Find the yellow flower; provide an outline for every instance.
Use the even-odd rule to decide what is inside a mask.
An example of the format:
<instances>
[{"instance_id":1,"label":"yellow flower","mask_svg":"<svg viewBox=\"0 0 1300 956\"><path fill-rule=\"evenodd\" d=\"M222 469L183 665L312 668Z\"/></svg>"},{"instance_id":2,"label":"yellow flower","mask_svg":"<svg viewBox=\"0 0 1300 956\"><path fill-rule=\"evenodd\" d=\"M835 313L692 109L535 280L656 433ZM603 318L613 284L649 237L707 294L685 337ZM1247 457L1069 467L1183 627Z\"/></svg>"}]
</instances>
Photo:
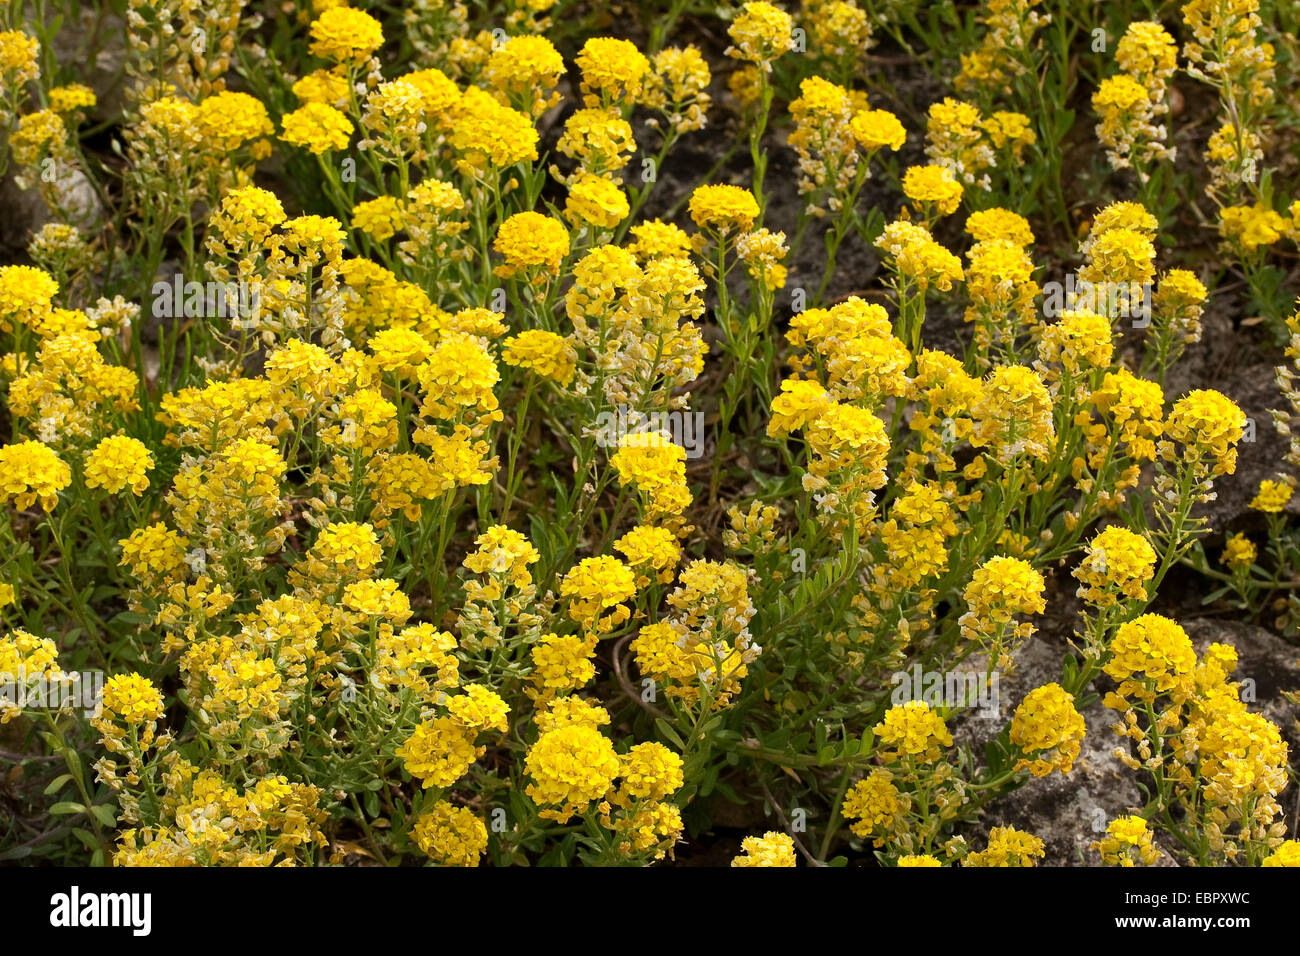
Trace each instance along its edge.
<instances>
[{"instance_id":1,"label":"yellow flower","mask_svg":"<svg viewBox=\"0 0 1300 956\"><path fill-rule=\"evenodd\" d=\"M463 565L473 573L498 576L518 587L528 586L532 581L528 566L539 561L540 555L525 536L504 526L496 525L476 537L474 550L463 560Z\"/></svg>"},{"instance_id":2,"label":"yellow flower","mask_svg":"<svg viewBox=\"0 0 1300 956\"><path fill-rule=\"evenodd\" d=\"M1145 537L1115 524L1094 537L1085 550L1085 556L1073 573L1081 583L1077 595L1100 609L1112 606L1117 602L1117 593L1130 600L1146 601L1148 596L1145 586L1152 578L1157 558L1155 551Z\"/></svg>"},{"instance_id":3,"label":"yellow flower","mask_svg":"<svg viewBox=\"0 0 1300 956\"><path fill-rule=\"evenodd\" d=\"M528 369L543 378L549 379L563 386L568 386L573 380L576 372L577 352L566 338L545 330L527 330L505 340L502 351L502 359L508 365Z\"/></svg>"},{"instance_id":4,"label":"yellow flower","mask_svg":"<svg viewBox=\"0 0 1300 956\"><path fill-rule=\"evenodd\" d=\"M924 204L932 203L939 214L946 215L956 210L961 203L963 187L949 168L935 165L909 167L904 176L903 187L905 195L918 204L918 208L925 208Z\"/></svg>"},{"instance_id":5,"label":"yellow flower","mask_svg":"<svg viewBox=\"0 0 1300 956\"><path fill-rule=\"evenodd\" d=\"M953 740L943 720L926 702L915 700L889 708L882 721L873 728L878 740L894 749L883 753L884 761L891 763L906 758L916 758L925 763L933 763L942 757L942 748L952 746Z\"/></svg>"},{"instance_id":6,"label":"yellow flower","mask_svg":"<svg viewBox=\"0 0 1300 956\"><path fill-rule=\"evenodd\" d=\"M1039 358L1045 363L1059 363L1072 376L1111 365L1113 353L1113 327L1110 318L1093 312L1068 310L1063 312L1058 322L1043 329L1038 346Z\"/></svg>"},{"instance_id":7,"label":"yellow flower","mask_svg":"<svg viewBox=\"0 0 1300 956\"><path fill-rule=\"evenodd\" d=\"M357 203L352 209L352 227L378 241L388 239L403 227L403 215L402 204L397 198L390 196L381 196L374 199Z\"/></svg>"},{"instance_id":8,"label":"yellow flower","mask_svg":"<svg viewBox=\"0 0 1300 956\"><path fill-rule=\"evenodd\" d=\"M561 636L552 633L544 636L531 650L533 669L530 679L533 687L527 692L541 701L558 695L568 693L584 686L595 677L595 668L591 658L595 650L595 645L576 635Z\"/></svg>"},{"instance_id":9,"label":"yellow flower","mask_svg":"<svg viewBox=\"0 0 1300 956\"><path fill-rule=\"evenodd\" d=\"M1104 668L1105 673L1120 684L1117 691L1106 695L1104 705L1113 709L1127 710L1129 698L1151 702L1161 695L1169 694L1175 703L1185 699L1190 692L1196 657L1190 638L1176 622L1157 614L1145 614L1120 626L1110 644L1110 659Z\"/></svg>"},{"instance_id":10,"label":"yellow flower","mask_svg":"<svg viewBox=\"0 0 1300 956\"><path fill-rule=\"evenodd\" d=\"M1264 859L1261 865L1265 867L1300 867L1300 840L1293 839L1281 843L1270 856Z\"/></svg>"},{"instance_id":11,"label":"yellow flower","mask_svg":"<svg viewBox=\"0 0 1300 956\"><path fill-rule=\"evenodd\" d=\"M355 570L366 573L376 567L382 558L384 552L373 529L370 525L351 522L330 523L321 530L308 555L327 568Z\"/></svg>"},{"instance_id":12,"label":"yellow flower","mask_svg":"<svg viewBox=\"0 0 1300 956\"><path fill-rule=\"evenodd\" d=\"M784 233L761 228L741 235L736 241L736 253L745 264L748 273L756 282L771 290L784 288L787 269L780 263L788 253Z\"/></svg>"},{"instance_id":13,"label":"yellow flower","mask_svg":"<svg viewBox=\"0 0 1300 956\"><path fill-rule=\"evenodd\" d=\"M508 729L508 705L494 692L480 685L469 685L464 688L464 694L449 698L446 702L448 713L472 734L489 730L505 733Z\"/></svg>"},{"instance_id":14,"label":"yellow flower","mask_svg":"<svg viewBox=\"0 0 1300 956\"><path fill-rule=\"evenodd\" d=\"M313 55L343 63L361 64L383 44L382 24L365 12L344 6L326 9L310 27L311 42L310 49Z\"/></svg>"},{"instance_id":15,"label":"yellow flower","mask_svg":"<svg viewBox=\"0 0 1300 956\"><path fill-rule=\"evenodd\" d=\"M1016 615L1041 614L1045 609L1043 576L1023 559L1005 556L993 556L975 569L963 595L968 610L959 619L962 638L989 646L1003 655L1002 667L1020 643L1033 633L1032 624L1013 622Z\"/></svg>"},{"instance_id":16,"label":"yellow flower","mask_svg":"<svg viewBox=\"0 0 1300 956\"><path fill-rule=\"evenodd\" d=\"M468 807L456 807L444 800L435 803L416 818L412 828L412 836L420 849L439 865L457 867L476 867L488 844L488 834L482 820Z\"/></svg>"},{"instance_id":17,"label":"yellow flower","mask_svg":"<svg viewBox=\"0 0 1300 956\"><path fill-rule=\"evenodd\" d=\"M854 114L850 121L850 132L857 143L865 150L885 148L895 151L902 148L906 140L906 130L894 114L884 110L863 110Z\"/></svg>"},{"instance_id":18,"label":"yellow flower","mask_svg":"<svg viewBox=\"0 0 1300 956\"><path fill-rule=\"evenodd\" d=\"M1182 443L1187 451L1206 458L1212 465L1213 475L1232 474L1235 470L1237 455L1236 445L1241 439L1247 418L1234 402L1216 390L1194 390L1176 402L1168 418L1164 432L1171 441ZM1161 454L1168 460L1175 460L1179 457L1169 443L1164 443Z\"/></svg>"},{"instance_id":19,"label":"yellow flower","mask_svg":"<svg viewBox=\"0 0 1300 956\"><path fill-rule=\"evenodd\" d=\"M569 599L569 616L585 628L606 631L628 619L630 612L622 603L636 594L635 576L628 566L616 558L605 556L584 558L562 578L560 590L561 596Z\"/></svg>"},{"instance_id":20,"label":"yellow flower","mask_svg":"<svg viewBox=\"0 0 1300 956\"><path fill-rule=\"evenodd\" d=\"M995 207L971 213L966 222L966 231L978 242L993 240L1004 240L1022 247L1033 245L1034 238L1031 228L1027 220L1019 214L1003 208Z\"/></svg>"},{"instance_id":21,"label":"yellow flower","mask_svg":"<svg viewBox=\"0 0 1300 956\"><path fill-rule=\"evenodd\" d=\"M570 251L569 233L558 220L530 211L515 214L501 224L493 248L506 258L506 262L494 271L503 278L510 278L518 272L529 270L558 275L561 261Z\"/></svg>"},{"instance_id":22,"label":"yellow flower","mask_svg":"<svg viewBox=\"0 0 1300 956\"><path fill-rule=\"evenodd\" d=\"M949 291L953 283L965 278L960 259L934 240L929 230L922 225L899 220L888 224L875 242L875 246L888 254L890 258L889 265L900 274L916 281L923 291L931 286L940 291Z\"/></svg>"},{"instance_id":23,"label":"yellow flower","mask_svg":"<svg viewBox=\"0 0 1300 956\"><path fill-rule=\"evenodd\" d=\"M411 688L427 699L436 698L441 690L454 687L459 683L458 662L453 653L457 647L457 641L451 633L436 630L430 623L422 623L396 631L382 629L376 641L376 659L371 678L386 686ZM423 672L430 669L437 672L435 676L426 677Z\"/></svg>"},{"instance_id":24,"label":"yellow flower","mask_svg":"<svg viewBox=\"0 0 1300 956\"><path fill-rule=\"evenodd\" d=\"M1032 759L1021 758L1016 765L1017 770L1029 769L1033 777L1045 777L1055 770L1068 775L1079 754L1085 734L1085 721L1076 709L1074 698L1057 683L1049 683L1030 691L1015 710L1010 731L1010 740Z\"/></svg>"},{"instance_id":25,"label":"yellow flower","mask_svg":"<svg viewBox=\"0 0 1300 956\"><path fill-rule=\"evenodd\" d=\"M404 74L398 78L403 82L415 87L419 92L425 119L443 129L447 128L453 109L461 102L462 94L457 84L437 68L427 68Z\"/></svg>"},{"instance_id":26,"label":"yellow flower","mask_svg":"<svg viewBox=\"0 0 1300 956\"><path fill-rule=\"evenodd\" d=\"M682 259L690 255L690 238L680 226L654 219L639 223L627 231L632 234L633 242L628 243L628 250L642 260L657 259Z\"/></svg>"},{"instance_id":27,"label":"yellow flower","mask_svg":"<svg viewBox=\"0 0 1300 956\"><path fill-rule=\"evenodd\" d=\"M669 583L672 579L674 570L682 555L681 547L676 534L670 529L657 526L638 525L614 543L614 548L625 556L629 565L638 572L637 587L645 587L651 582L645 571L653 572L660 583Z\"/></svg>"},{"instance_id":28,"label":"yellow flower","mask_svg":"<svg viewBox=\"0 0 1300 956\"><path fill-rule=\"evenodd\" d=\"M692 193L688 207L691 218L700 228L710 228L722 233L750 230L759 214L759 207L752 193L740 187L729 185L702 185Z\"/></svg>"},{"instance_id":29,"label":"yellow flower","mask_svg":"<svg viewBox=\"0 0 1300 956\"><path fill-rule=\"evenodd\" d=\"M50 107L57 113L68 113L83 109L88 109L95 106L97 102L97 96L91 88L82 84L75 83L51 88L48 92Z\"/></svg>"},{"instance_id":30,"label":"yellow flower","mask_svg":"<svg viewBox=\"0 0 1300 956\"><path fill-rule=\"evenodd\" d=\"M625 167L636 147L631 125L617 113L598 108L577 109L566 121L556 147L559 153L579 161L578 175L590 174L608 177Z\"/></svg>"},{"instance_id":31,"label":"yellow flower","mask_svg":"<svg viewBox=\"0 0 1300 956\"><path fill-rule=\"evenodd\" d=\"M348 102L348 85L345 77L331 71L322 69L313 72L304 76L294 83L291 89L296 98L303 104L315 102L341 108Z\"/></svg>"},{"instance_id":32,"label":"yellow flower","mask_svg":"<svg viewBox=\"0 0 1300 956\"><path fill-rule=\"evenodd\" d=\"M876 845L881 846L883 841L879 836L890 831L906 807L906 802L893 782L890 771L880 769L872 772L868 777L855 783L846 794L842 807L842 813L850 822L850 829L853 834L861 838L877 836Z\"/></svg>"},{"instance_id":33,"label":"yellow flower","mask_svg":"<svg viewBox=\"0 0 1300 956\"><path fill-rule=\"evenodd\" d=\"M576 696L567 696L548 702L540 707L535 716L535 723L540 734L546 734L561 727L572 726L582 726L594 729L610 724L610 716L604 708Z\"/></svg>"},{"instance_id":34,"label":"yellow flower","mask_svg":"<svg viewBox=\"0 0 1300 956\"><path fill-rule=\"evenodd\" d=\"M1223 562L1233 570L1248 569L1257 561L1257 550L1249 538L1242 533L1237 533L1226 541L1222 558Z\"/></svg>"},{"instance_id":35,"label":"yellow flower","mask_svg":"<svg viewBox=\"0 0 1300 956\"><path fill-rule=\"evenodd\" d=\"M118 542L123 550L120 564L129 569L134 576L143 580L151 580L157 577L168 577L183 569L185 565L184 560L189 541L160 523L134 530L129 537Z\"/></svg>"},{"instance_id":36,"label":"yellow flower","mask_svg":"<svg viewBox=\"0 0 1300 956\"><path fill-rule=\"evenodd\" d=\"M52 511L56 504L58 492L67 487L71 481L71 469L47 446L37 441L25 441L20 443L0 447L0 492L6 500L11 500L19 510L25 510L38 500L45 511Z\"/></svg>"},{"instance_id":37,"label":"yellow flower","mask_svg":"<svg viewBox=\"0 0 1300 956\"><path fill-rule=\"evenodd\" d=\"M1222 233L1226 239L1238 245L1248 253L1253 253L1260 248L1277 243L1288 230L1288 222L1273 209L1260 202L1249 206L1240 205L1224 207L1220 212Z\"/></svg>"},{"instance_id":38,"label":"yellow flower","mask_svg":"<svg viewBox=\"0 0 1300 956\"><path fill-rule=\"evenodd\" d=\"M537 159L538 134L528 116L499 103L493 94L471 85L451 112L451 144L464 155L465 160L472 167L491 166L502 168Z\"/></svg>"},{"instance_id":39,"label":"yellow flower","mask_svg":"<svg viewBox=\"0 0 1300 956\"><path fill-rule=\"evenodd\" d=\"M1151 21L1135 21L1130 24L1116 47L1116 61L1121 69L1143 82L1154 98L1163 95L1165 81L1172 76L1177 66L1177 46L1173 39L1160 23Z\"/></svg>"},{"instance_id":40,"label":"yellow flower","mask_svg":"<svg viewBox=\"0 0 1300 956\"><path fill-rule=\"evenodd\" d=\"M526 788L527 795L536 803L545 807L540 813L561 823L567 822L573 815L583 812L592 801L603 798L610 788L620 769L619 759L608 739L594 727L582 724L567 724L543 733L529 749L525 758L525 770L532 779Z\"/></svg>"},{"instance_id":41,"label":"yellow flower","mask_svg":"<svg viewBox=\"0 0 1300 956\"><path fill-rule=\"evenodd\" d=\"M499 380L499 370L482 339L463 333L444 333L427 362L418 369L418 377L425 396L420 411L431 418L456 420L467 411L476 411L479 425L500 418L499 406L493 388ZM416 431L415 440L426 444L423 431Z\"/></svg>"},{"instance_id":42,"label":"yellow flower","mask_svg":"<svg viewBox=\"0 0 1300 956\"><path fill-rule=\"evenodd\" d=\"M647 519L658 519L682 513L690 504L691 496L686 482L685 465L686 454L683 447L673 442L667 433L652 431L636 431L621 438L618 450L611 455L610 460L617 472L621 486L633 485L644 495L648 506L646 514Z\"/></svg>"},{"instance_id":43,"label":"yellow flower","mask_svg":"<svg viewBox=\"0 0 1300 956\"><path fill-rule=\"evenodd\" d=\"M815 381L787 379L781 382L781 394L773 399L770 418L767 428L768 435L774 437L785 435L810 425L832 405L833 401L825 387Z\"/></svg>"},{"instance_id":44,"label":"yellow flower","mask_svg":"<svg viewBox=\"0 0 1300 956\"><path fill-rule=\"evenodd\" d=\"M57 281L45 271L31 266L2 266L0 270L0 330L12 332L14 320L26 326L33 326L51 311L53 297L60 291Z\"/></svg>"},{"instance_id":45,"label":"yellow flower","mask_svg":"<svg viewBox=\"0 0 1300 956\"><path fill-rule=\"evenodd\" d=\"M770 831L761 836L747 836L742 842L742 853L731 861L731 867L796 867L796 860L793 839L787 834ZM752 7L757 4L748 4Z\"/></svg>"},{"instance_id":46,"label":"yellow flower","mask_svg":"<svg viewBox=\"0 0 1300 956\"><path fill-rule=\"evenodd\" d=\"M708 62L694 45L683 47L671 47L661 50L652 57L652 72L646 79L641 100L642 104L663 114L672 132L679 135L705 128L711 97L707 91L712 78Z\"/></svg>"},{"instance_id":47,"label":"yellow flower","mask_svg":"<svg viewBox=\"0 0 1300 956\"><path fill-rule=\"evenodd\" d=\"M1143 818L1135 816L1126 816L1114 819L1107 825L1106 836L1091 846L1101 854L1103 864L1132 867L1137 864L1152 865L1160 858L1160 851L1152 844L1152 834Z\"/></svg>"},{"instance_id":48,"label":"yellow flower","mask_svg":"<svg viewBox=\"0 0 1300 956\"><path fill-rule=\"evenodd\" d=\"M199 103L197 118L198 129L206 141L227 152L235 149L252 140L272 134L274 130L264 105L254 97L241 92L223 91L214 94Z\"/></svg>"},{"instance_id":49,"label":"yellow flower","mask_svg":"<svg viewBox=\"0 0 1300 956\"><path fill-rule=\"evenodd\" d=\"M1162 276L1153 297L1152 305L1156 315L1161 317L1174 337L1175 345L1199 342L1201 338L1201 318L1209 291L1189 270L1171 269Z\"/></svg>"},{"instance_id":50,"label":"yellow flower","mask_svg":"<svg viewBox=\"0 0 1300 956\"><path fill-rule=\"evenodd\" d=\"M647 742L634 745L627 754L620 756L618 774L620 781L617 791L610 799L613 804L626 807L639 800L665 800L674 794L684 783L682 758L665 746L656 742Z\"/></svg>"},{"instance_id":51,"label":"yellow flower","mask_svg":"<svg viewBox=\"0 0 1300 956\"><path fill-rule=\"evenodd\" d=\"M587 106L610 105L622 99L633 103L641 93L643 81L650 71L650 62L630 41L606 37L593 37L584 43L575 61L582 73L581 89Z\"/></svg>"},{"instance_id":52,"label":"yellow flower","mask_svg":"<svg viewBox=\"0 0 1300 956\"><path fill-rule=\"evenodd\" d=\"M426 338L413 329L401 328L387 328L376 333L367 344L374 357L375 366L383 372L396 375L402 378L413 378L420 367L432 356L434 349Z\"/></svg>"},{"instance_id":53,"label":"yellow flower","mask_svg":"<svg viewBox=\"0 0 1300 956\"><path fill-rule=\"evenodd\" d=\"M522 35L510 38L495 48L488 60L485 76L489 83L516 105L525 107L534 117L539 116L561 99L554 89L565 69L562 57L551 41L542 36Z\"/></svg>"},{"instance_id":54,"label":"yellow flower","mask_svg":"<svg viewBox=\"0 0 1300 956\"><path fill-rule=\"evenodd\" d=\"M138 725L157 720L163 714L163 699L159 692L148 679L135 673L110 677L103 687L102 706L108 716L114 716L129 725Z\"/></svg>"},{"instance_id":55,"label":"yellow flower","mask_svg":"<svg viewBox=\"0 0 1300 956\"><path fill-rule=\"evenodd\" d=\"M1102 80L1090 102L1100 118L1096 131L1099 140L1106 149L1112 166L1117 169L1128 168L1132 163L1132 156L1142 140L1151 138L1153 110L1149 92L1145 86L1124 72Z\"/></svg>"},{"instance_id":56,"label":"yellow flower","mask_svg":"<svg viewBox=\"0 0 1300 956\"><path fill-rule=\"evenodd\" d=\"M763 69L770 72L772 62L791 49L793 21L789 14L777 7L762 0L745 4L728 29L732 45L726 49L726 55L758 65Z\"/></svg>"},{"instance_id":57,"label":"yellow flower","mask_svg":"<svg viewBox=\"0 0 1300 956\"><path fill-rule=\"evenodd\" d=\"M47 638L39 638L23 630L16 629L0 637L0 687L8 691L25 687L30 683L42 681L50 682L63 681L66 677L58 663L58 648L54 641ZM0 727L21 715L23 707L15 694L0 694Z\"/></svg>"},{"instance_id":58,"label":"yellow flower","mask_svg":"<svg viewBox=\"0 0 1300 956\"><path fill-rule=\"evenodd\" d=\"M286 214L280 201L273 193L255 186L246 186L232 190L224 196L217 212L213 217L211 225L227 243L242 239L257 247L265 242L275 228L286 220Z\"/></svg>"},{"instance_id":59,"label":"yellow flower","mask_svg":"<svg viewBox=\"0 0 1300 956\"><path fill-rule=\"evenodd\" d=\"M103 439L87 456L84 469L86 487L91 488L101 487L110 493L116 493L129 486L138 497L148 488L149 481L147 473L154 465L153 457L143 443L137 439L126 435L117 435Z\"/></svg>"},{"instance_id":60,"label":"yellow flower","mask_svg":"<svg viewBox=\"0 0 1300 956\"><path fill-rule=\"evenodd\" d=\"M1103 288L1141 287L1150 284L1155 274L1154 262L1155 252L1151 236L1140 229L1117 226L1099 233L1095 223L1086 246L1087 263L1079 272L1079 279Z\"/></svg>"},{"instance_id":61,"label":"yellow flower","mask_svg":"<svg viewBox=\"0 0 1300 956\"><path fill-rule=\"evenodd\" d=\"M600 229L612 230L629 215L630 209L626 195L613 180L591 174L583 174L570 186L565 208L566 219L575 224L585 223Z\"/></svg>"},{"instance_id":62,"label":"yellow flower","mask_svg":"<svg viewBox=\"0 0 1300 956\"><path fill-rule=\"evenodd\" d=\"M1266 480L1262 480L1259 486L1258 492L1248 506L1254 509L1265 513L1274 514L1281 513L1291 498L1294 490L1291 485L1285 482Z\"/></svg>"},{"instance_id":63,"label":"yellow flower","mask_svg":"<svg viewBox=\"0 0 1300 956\"><path fill-rule=\"evenodd\" d=\"M337 417L338 423L322 429L320 433L321 441L330 447L348 450L356 449L370 456L394 446L398 440L397 407L385 398L378 389L360 388L344 397L331 417Z\"/></svg>"},{"instance_id":64,"label":"yellow flower","mask_svg":"<svg viewBox=\"0 0 1300 956\"><path fill-rule=\"evenodd\" d=\"M1030 867L1036 865L1037 861L1045 855L1043 840L1031 834L1011 827L995 827L990 830L986 851L969 853L962 862L962 866L987 867Z\"/></svg>"},{"instance_id":65,"label":"yellow flower","mask_svg":"<svg viewBox=\"0 0 1300 956\"><path fill-rule=\"evenodd\" d=\"M1158 222L1152 213L1140 203L1131 201L1122 201L1109 204L1098 212L1090 227L1088 241L1084 243L1085 252L1094 241L1113 229L1124 229L1148 238L1154 238L1158 228Z\"/></svg>"},{"instance_id":66,"label":"yellow flower","mask_svg":"<svg viewBox=\"0 0 1300 956\"><path fill-rule=\"evenodd\" d=\"M990 447L997 461L1007 465L1021 454L1043 460L1048 456L1055 434L1052 416L1052 400L1041 378L1032 369L1022 366L1000 366L993 371L985 382L980 397L971 410L975 423L970 443L978 448Z\"/></svg>"},{"instance_id":67,"label":"yellow flower","mask_svg":"<svg viewBox=\"0 0 1300 956\"><path fill-rule=\"evenodd\" d=\"M327 104L316 102L311 102L283 116L281 139L293 145L306 148L314 154L319 155L330 150L342 150L347 148L354 126L342 112Z\"/></svg>"},{"instance_id":68,"label":"yellow flower","mask_svg":"<svg viewBox=\"0 0 1300 956\"><path fill-rule=\"evenodd\" d=\"M62 117L52 109L44 109L22 116L17 127L9 136L9 144L13 157L18 164L35 168L45 160L62 158L67 149L68 129ZM183 107L172 112L169 101L159 100L140 111L145 123L174 117L178 120L176 129L159 133L159 138L174 140L182 147L189 147L197 137L192 127L193 107L186 102Z\"/></svg>"},{"instance_id":69,"label":"yellow flower","mask_svg":"<svg viewBox=\"0 0 1300 956\"><path fill-rule=\"evenodd\" d=\"M17 30L0 31L0 73L6 74L5 82L18 88L41 75L38 60L40 45L37 39Z\"/></svg>"},{"instance_id":70,"label":"yellow flower","mask_svg":"<svg viewBox=\"0 0 1300 956\"><path fill-rule=\"evenodd\" d=\"M481 752L474 742L477 731L470 729L453 717L438 717L417 724L411 736L395 752L411 775L421 780L423 787L450 787L465 774Z\"/></svg>"}]
</instances>

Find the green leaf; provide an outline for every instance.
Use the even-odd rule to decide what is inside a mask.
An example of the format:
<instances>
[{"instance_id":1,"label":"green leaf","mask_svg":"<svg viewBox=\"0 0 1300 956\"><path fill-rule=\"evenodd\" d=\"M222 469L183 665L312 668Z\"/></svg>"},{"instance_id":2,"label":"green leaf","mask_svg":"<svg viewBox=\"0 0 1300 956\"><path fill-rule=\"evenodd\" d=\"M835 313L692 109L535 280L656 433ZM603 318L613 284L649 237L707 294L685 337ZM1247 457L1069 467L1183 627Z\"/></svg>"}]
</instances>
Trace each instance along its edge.
<instances>
[{"instance_id":1,"label":"green leaf","mask_svg":"<svg viewBox=\"0 0 1300 956\"><path fill-rule=\"evenodd\" d=\"M51 815L67 815L85 812L86 809L83 804L73 801L61 801L51 806L49 811Z\"/></svg>"},{"instance_id":2,"label":"green leaf","mask_svg":"<svg viewBox=\"0 0 1300 956\"><path fill-rule=\"evenodd\" d=\"M735 792L733 787L720 780L715 785L714 790L725 799L731 803L737 805L743 805L747 802Z\"/></svg>"},{"instance_id":3,"label":"green leaf","mask_svg":"<svg viewBox=\"0 0 1300 956\"><path fill-rule=\"evenodd\" d=\"M700 781L699 792L700 796L707 796L712 793L717 782L720 770L719 766L715 764L711 764L707 769L702 780Z\"/></svg>"},{"instance_id":4,"label":"green leaf","mask_svg":"<svg viewBox=\"0 0 1300 956\"><path fill-rule=\"evenodd\" d=\"M114 808L107 804L98 804L91 807L91 811L98 820L105 826L111 828L115 826L117 817Z\"/></svg>"},{"instance_id":5,"label":"green leaf","mask_svg":"<svg viewBox=\"0 0 1300 956\"><path fill-rule=\"evenodd\" d=\"M79 782L84 781L83 765L79 754L76 750L69 747L63 753L66 763L72 776Z\"/></svg>"},{"instance_id":6,"label":"green leaf","mask_svg":"<svg viewBox=\"0 0 1300 956\"><path fill-rule=\"evenodd\" d=\"M655 722L656 728L660 735L672 743L679 749L685 749L685 744L681 737L673 727L663 718L657 718Z\"/></svg>"},{"instance_id":7,"label":"green leaf","mask_svg":"<svg viewBox=\"0 0 1300 956\"><path fill-rule=\"evenodd\" d=\"M45 796L53 795L72 779L72 774L62 774L54 779L43 791Z\"/></svg>"},{"instance_id":8,"label":"green leaf","mask_svg":"<svg viewBox=\"0 0 1300 956\"><path fill-rule=\"evenodd\" d=\"M113 624L120 623L137 627L151 623L151 619L147 616L136 612L128 611L118 612L108 623Z\"/></svg>"}]
</instances>

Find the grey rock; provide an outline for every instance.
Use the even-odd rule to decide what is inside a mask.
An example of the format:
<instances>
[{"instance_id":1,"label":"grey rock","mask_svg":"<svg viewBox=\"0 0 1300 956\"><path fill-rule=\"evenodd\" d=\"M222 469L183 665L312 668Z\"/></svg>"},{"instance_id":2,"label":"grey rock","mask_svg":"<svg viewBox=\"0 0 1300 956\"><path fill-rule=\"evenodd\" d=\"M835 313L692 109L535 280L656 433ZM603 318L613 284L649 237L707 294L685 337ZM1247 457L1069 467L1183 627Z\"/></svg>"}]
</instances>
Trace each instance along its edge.
<instances>
[{"instance_id":1,"label":"grey rock","mask_svg":"<svg viewBox=\"0 0 1300 956\"><path fill-rule=\"evenodd\" d=\"M1025 786L987 805L979 825L961 831L973 850L984 850L988 831L994 826L1012 826L1034 834L1044 841L1044 866L1098 865L1099 859L1090 847L1113 818L1139 809L1144 801L1137 785L1138 777L1113 755L1119 741L1111 728L1115 715L1097 700L1081 711L1086 723L1086 735L1074 767L1066 777L1056 772L1044 778L1031 779ZM985 741L1000 731L1026 693L1043 684L1060 681L1062 662L1068 648L1063 638L1040 632L1021 649L1014 674L1000 676L999 689L1002 700L1002 721L966 720L954 734L957 741L969 738L978 757Z\"/></svg>"},{"instance_id":2,"label":"grey rock","mask_svg":"<svg viewBox=\"0 0 1300 956\"><path fill-rule=\"evenodd\" d=\"M38 189L21 189L15 181L11 170L0 183L0 208L6 209L6 215L0 218L0 252L7 261L22 255L35 232L56 218L47 206ZM58 167L53 185L59 203L66 215L59 219L78 227L89 236L98 229L104 218L103 206L90 180L82 170L74 167Z\"/></svg>"}]
</instances>

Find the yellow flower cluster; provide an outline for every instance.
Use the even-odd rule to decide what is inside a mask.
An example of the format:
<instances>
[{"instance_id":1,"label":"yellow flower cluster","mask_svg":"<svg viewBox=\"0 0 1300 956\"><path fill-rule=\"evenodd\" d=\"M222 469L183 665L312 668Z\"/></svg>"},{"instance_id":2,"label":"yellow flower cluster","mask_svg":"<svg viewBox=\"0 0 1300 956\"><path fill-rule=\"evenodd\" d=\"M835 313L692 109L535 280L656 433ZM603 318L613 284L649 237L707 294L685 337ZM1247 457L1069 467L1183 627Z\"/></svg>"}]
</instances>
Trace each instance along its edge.
<instances>
[{"instance_id":1,"label":"yellow flower cluster","mask_svg":"<svg viewBox=\"0 0 1300 956\"><path fill-rule=\"evenodd\" d=\"M1052 683L1037 688L1026 695L1016 710L1011 724L1010 741L1026 754L1016 764L1016 770L1029 769L1034 777L1048 776L1054 769L1068 775L1079 755L1081 743L1085 735L1085 723L1075 706L1074 698L1058 684Z\"/></svg>"},{"instance_id":2,"label":"yellow flower cluster","mask_svg":"<svg viewBox=\"0 0 1300 956\"><path fill-rule=\"evenodd\" d=\"M1092 539L1086 549L1085 556L1072 574L1081 582L1077 595L1098 608L1110 607L1120 600L1146 601L1149 597L1145 587L1153 576L1157 558L1155 551L1145 537L1120 526L1116 525L1107 528Z\"/></svg>"}]
</instances>

